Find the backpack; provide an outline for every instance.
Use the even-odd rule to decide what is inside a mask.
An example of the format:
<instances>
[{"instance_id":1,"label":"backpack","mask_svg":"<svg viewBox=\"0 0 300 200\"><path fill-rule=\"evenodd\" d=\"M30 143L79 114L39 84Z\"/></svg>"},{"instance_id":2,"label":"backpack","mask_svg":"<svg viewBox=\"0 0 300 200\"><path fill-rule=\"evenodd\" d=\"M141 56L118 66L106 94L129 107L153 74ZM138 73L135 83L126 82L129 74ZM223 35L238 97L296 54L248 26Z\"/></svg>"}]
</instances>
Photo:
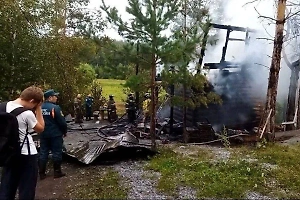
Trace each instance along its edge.
<instances>
[{"instance_id":1,"label":"backpack","mask_svg":"<svg viewBox=\"0 0 300 200\"><path fill-rule=\"evenodd\" d=\"M7 103L1 103L0 106L0 167L7 166L15 163L20 159L18 159L21 154L21 150L27 137L28 133L26 130L26 134L21 146L20 147L19 130L19 125L16 117L20 114L27 110L29 110L22 107L20 107L13 110L9 113L6 112L6 107Z\"/></svg>"}]
</instances>

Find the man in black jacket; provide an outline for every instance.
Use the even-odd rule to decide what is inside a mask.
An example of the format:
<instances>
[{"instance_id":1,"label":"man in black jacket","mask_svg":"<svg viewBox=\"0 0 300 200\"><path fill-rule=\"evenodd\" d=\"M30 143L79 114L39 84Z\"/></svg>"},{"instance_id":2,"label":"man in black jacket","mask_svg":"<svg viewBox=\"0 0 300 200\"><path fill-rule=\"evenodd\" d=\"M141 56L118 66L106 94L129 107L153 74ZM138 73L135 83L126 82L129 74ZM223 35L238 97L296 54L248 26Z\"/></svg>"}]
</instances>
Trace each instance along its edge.
<instances>
[{"instance_id":1,"label":"man in black jacket","mask_svg":"<svg viewBox=\"0 0 300 200\"><path fill-rule=\"evenodd\" d=\"M46 167L49 153L50 149L52 153L53 166L54 170L54 178L64 177L66 174L62 173L61 168L62 158L63 140L63 136L66 136L67 130L67 124L63 114L60 107L56 105L58 93L53 90L47 90L44 94L45 101L42 106L42 113L45 123L45 127L44 132L41 133L40 138L40 145L39 168L39 174L41 180L46 178Z\"/></svg>"}]
</instances>

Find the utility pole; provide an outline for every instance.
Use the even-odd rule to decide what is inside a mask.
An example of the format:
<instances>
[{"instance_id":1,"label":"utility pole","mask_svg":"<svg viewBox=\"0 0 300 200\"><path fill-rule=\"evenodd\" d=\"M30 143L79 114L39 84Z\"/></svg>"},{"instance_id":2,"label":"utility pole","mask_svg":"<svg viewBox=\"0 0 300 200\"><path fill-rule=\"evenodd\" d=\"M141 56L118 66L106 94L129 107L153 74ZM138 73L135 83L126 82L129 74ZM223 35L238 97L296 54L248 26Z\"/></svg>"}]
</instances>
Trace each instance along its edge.
<instances>
[{"instance_id":1,"label":"utility pole","mask_svg":"<svg viewBox=\"0 0 300 200\"><path fill-rule=\"evenodd\" d=\"M276 106L276 102L278 83L280 67L282 47L283 45L285 16L286 6L286 0L278 0L277 3L278 4L277 11L276 25L274 43L272 58L272 60L270 68L268 85L267 94L267 98L264 115L264 119L262 125L261 123L260 131L265 129L268 134L269 131L272 135L272 137L268 139L272 141L275 139L274 136ZM260 133L261 137L262 137L264 133L263 131ZM271 117L266 117L269 116Z\"/></svg>"}]
</instances>

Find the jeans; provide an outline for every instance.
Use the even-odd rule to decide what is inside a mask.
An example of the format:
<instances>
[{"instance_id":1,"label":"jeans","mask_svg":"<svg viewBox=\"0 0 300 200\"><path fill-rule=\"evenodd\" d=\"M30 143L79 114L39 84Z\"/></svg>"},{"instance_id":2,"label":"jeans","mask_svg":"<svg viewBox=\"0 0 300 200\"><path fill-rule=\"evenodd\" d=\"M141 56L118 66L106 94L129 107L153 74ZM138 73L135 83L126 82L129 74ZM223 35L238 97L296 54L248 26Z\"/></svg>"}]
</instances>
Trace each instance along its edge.
<instances>
[{"instance_id":1,"label":"jeans","mask_svg":"<svg viewBox=\"0 0 300 200\"><path fill-rule=\"evenodd\" d=\"M51 149L52 155L52 160L55 162L61 162L62 160L63 139L62 137L63 136L56 136L58 137L44 138L40 138L40 152L39 161L42 162L47 163L48 159L49 152Z\"/></svg>"},{"instance_id":2,"label":"jeans","mask_svg":"<svg viewBox=\"0 0 300 200\"><path fill-rule=\"evenodd\" d=\"M19 188L19 200L33 200L35 197L35 191L37 182L38 172L38 155L21 155L19 164L13 166L7 167L3 167L2 172L0 191L0 199L10 200L15 198L16 192Z\"/></svg>"}]
</instances>

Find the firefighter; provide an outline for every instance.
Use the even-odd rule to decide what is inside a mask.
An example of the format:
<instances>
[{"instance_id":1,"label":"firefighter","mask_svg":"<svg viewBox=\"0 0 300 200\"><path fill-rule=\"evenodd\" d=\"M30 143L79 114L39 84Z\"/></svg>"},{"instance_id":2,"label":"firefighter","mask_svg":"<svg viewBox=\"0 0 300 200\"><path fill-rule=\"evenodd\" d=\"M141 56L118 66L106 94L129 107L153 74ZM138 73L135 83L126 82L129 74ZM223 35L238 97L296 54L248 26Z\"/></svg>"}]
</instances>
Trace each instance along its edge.
<instances>
[{"instance_id":1,"label":"firefighter","mask_svg":"<svg viewBox=\"0 0 300 200\"><path fill-rule=\"evenodd\" d=\"M82 104L81 94L78 94L76 98L74 100L74 111L75 119L75 123L83 123L83 119Z\"/></svg>"},{"instance_id":2,"label":"firefighter","mask_svg":"<svg viewBox=\"0 0 300 200\"><path fill-rule=\"evenodd\" d=\"M108 121L111 122L112 122L118 119L116 112L117 109L116 108L114 97L114 95L109 95L109 99L107 103L108 115Z\"/></svg>"},{"instance_id":3,"label":"firefighter","mask_svg":"<svg viewBox=\"0 0 300 200\"><path fill-rule=\"evenodd\" d=\"M86 98L85 100L86 116L86 121L87 121L91 120L92 114L92 107L94 99L90 93Z\"/></svg>"},{"instance_id":4,"label":"firefighter","mask_svg":"<svg viewBox=\"0 0 300 200\"><path fill-rule=\"evenodd\" d=\"M126 110L128 118L129 123L134 123L134 122L136 119L136 103L134 98L133 93L130 93L127 98L125 106L126 106Z\"/></svg>"},{"instance_id":5,"label":"firefighter","mask_svg":"<svg viewBox=\"0 0 300 200\"><path fill-rule=\"evenodd\" d=\"M150 95L149 93L145 93L144 98L146 99L143 102L143 116L144 114L143 120L144 125L146 121L150 119L150 110L151 100Z\"/></svg>"}]
</instances>

